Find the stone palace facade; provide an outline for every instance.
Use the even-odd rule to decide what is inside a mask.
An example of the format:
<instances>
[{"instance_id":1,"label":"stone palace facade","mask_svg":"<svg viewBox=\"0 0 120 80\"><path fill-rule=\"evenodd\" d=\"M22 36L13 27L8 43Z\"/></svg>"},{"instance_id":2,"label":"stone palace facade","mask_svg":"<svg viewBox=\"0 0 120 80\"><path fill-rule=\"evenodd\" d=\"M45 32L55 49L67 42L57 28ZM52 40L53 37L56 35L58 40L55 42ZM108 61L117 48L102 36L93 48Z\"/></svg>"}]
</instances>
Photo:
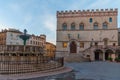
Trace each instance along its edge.
<instances>
[{"instance_id":1,"label":"stone palace facade","mask_svg":"<svg viewBox=\"0 0 120 80\"><path fill-rule=\"evenodd\" d=\"M65 57L65 60L70 59L72 60L76 58L82 58L92 60L92 61L97 60L102 60L104 61L111 57L114 59L120 55L117 54L115 54L120 52L118 45L118 32L117 23L118 13L118 9L104 9L98 10L100 9L93 10L93 9L91 10L86 10L80 11L82 10L75 11L77 10L71 11L57 11L57 35L56 44L57 42L56 49L56 56Z\"/></svg>"}]
</instances>

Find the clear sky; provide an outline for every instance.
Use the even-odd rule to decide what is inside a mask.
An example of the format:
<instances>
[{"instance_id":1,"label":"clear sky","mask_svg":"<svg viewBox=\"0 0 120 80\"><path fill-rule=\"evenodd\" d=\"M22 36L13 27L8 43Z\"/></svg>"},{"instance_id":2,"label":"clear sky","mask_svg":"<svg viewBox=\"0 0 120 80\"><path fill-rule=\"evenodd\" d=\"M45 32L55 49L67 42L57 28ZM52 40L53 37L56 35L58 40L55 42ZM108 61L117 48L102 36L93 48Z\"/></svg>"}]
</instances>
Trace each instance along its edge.
<instances>
[{"instance_id":1,"label":"clear sky","mask_svg":"<svg viewBox=\"0 0 120 80\"><path fill-rule=\"evenodd\" d=\"M37 35L44 34L47 36L47 41L51 42L55 44L56 42L56 11L67 10L81 10L86 9L84 10L91 9L104 9L109 8L107 9L114 8L118 8L119 11L120 7L120 0L0 0L0 31L1 29L10 28L14 28L18 29L22 31L25 29L27 29L28 33ZM118 17L118 26L120 23L120 14Z\"/></svg>"}]
</instances>

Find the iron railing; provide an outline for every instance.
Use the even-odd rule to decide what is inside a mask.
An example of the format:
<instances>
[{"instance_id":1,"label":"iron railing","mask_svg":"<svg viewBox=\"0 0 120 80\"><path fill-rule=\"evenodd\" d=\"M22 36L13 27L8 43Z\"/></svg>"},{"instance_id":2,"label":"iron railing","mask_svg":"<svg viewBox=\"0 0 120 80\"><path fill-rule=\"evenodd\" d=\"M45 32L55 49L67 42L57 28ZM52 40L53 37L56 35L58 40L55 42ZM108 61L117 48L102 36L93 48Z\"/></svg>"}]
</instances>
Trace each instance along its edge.
<instances>
[{"instance_id":1,"label":"iron railing","mask_svg":"<svg viewBox=\"0 0 120 80\"><path fill-rule=\"evenodd\" d=\"M52 59L49 57L42 56L42 58L40 57L36 57L36 59L34 60L20 61L21 60L17 61L19 60L9 61L8 60L6 61L0 60L0 74L11 74L26 73L33 72L42 71L54 69L61 67L65 64L64 63L62 56L61 58L52 58Z\"/></svg>"}]
</instances>

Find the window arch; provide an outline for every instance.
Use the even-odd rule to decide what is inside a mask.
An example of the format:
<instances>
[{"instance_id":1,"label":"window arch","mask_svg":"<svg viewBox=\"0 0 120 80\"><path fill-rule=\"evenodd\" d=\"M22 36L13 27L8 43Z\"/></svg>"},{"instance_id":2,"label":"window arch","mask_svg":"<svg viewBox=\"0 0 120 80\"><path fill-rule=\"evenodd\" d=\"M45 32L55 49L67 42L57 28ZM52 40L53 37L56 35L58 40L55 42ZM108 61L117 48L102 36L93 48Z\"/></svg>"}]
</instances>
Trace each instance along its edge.
<instances>
[{"instance_id":1,"label":"window arch","mask_svg":"<svg viewBox=\"0 0 120 80\"><path fill-rule=\"evenodd\" d=\"M68 24L64 23L62 25L62 30L67 30L67 25Z\"/></svg>"},{"instance_id":2,"label":"window arch","mask_svg":"<svg viewBox=\"0 0 120 80\"><path fill-rule=\"evenodd\" d=\"M71 26L71 30L75 30L75 23L72 23Z\"/></svg>"},{"instance_id":3,"label":"window arch","mask_svg":"<svg viewBox=\"0 0 120 80\"><path fill-rule=\"evenodd\" d=\"M95 21L94 25L93 25L95 30L99 29L98 28L98 23L96 22Z\"/></svg>"},{"instance_id":4,"label":"window arch","mask_svg":"<svg viewBox=\"0 0 120 80\"><path fill-rule=\"evenodd\" d=\"M91 24L93 22L92 18L90 18L89 21Z\"/></svg>"},{"instance_id":5,"label":"window arch","mask_svg":"<svg viewBox=\"0 0 120 80\"><path fill-rule=\"evenodd\" d=\"M79 28L80 30L84 30L84 24L82 23L80 23Z\"/></svg>"},{"instance_id":6,"label":"window arch","mask_svg":"<svg viewBox=\"0 0 120 80\"><path fill-rule=\"evenodd\" d=\"M110 22L112 22L112 18L110 16L109 21Z\"/></svg>"},{"instance_id":7,"label":"window arch","mask_svg":"<svg viewBox=\"0 0 120 80\"><path fill-rule=\"evenodd\" d=\"M108 24L109 23L105 22L101 25L103 25L103 29L107 29L108 28Z\"/></svg>"}]
</instances>

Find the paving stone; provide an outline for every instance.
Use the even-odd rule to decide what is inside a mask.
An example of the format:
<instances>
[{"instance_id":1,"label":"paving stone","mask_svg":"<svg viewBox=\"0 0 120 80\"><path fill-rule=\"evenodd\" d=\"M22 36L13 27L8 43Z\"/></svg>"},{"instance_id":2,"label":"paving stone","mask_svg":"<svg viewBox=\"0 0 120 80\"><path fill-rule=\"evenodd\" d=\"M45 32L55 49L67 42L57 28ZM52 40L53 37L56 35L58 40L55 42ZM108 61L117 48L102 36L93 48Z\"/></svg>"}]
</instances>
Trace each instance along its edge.
<instances>
[{"instance_id":1,"label":"paving stone","mask_svg":"<svg viewBox=\"0 0 120 80\"><path fill-rule=\"evenodd\" d=\"M74 74L75 72L76 79L81 80L120 80L120 63L110 62L101 62L97 61L99 62L89 62L75 63L66 63L65 65L73 68L74 70Z\"/></svg>"}]
</instances>

